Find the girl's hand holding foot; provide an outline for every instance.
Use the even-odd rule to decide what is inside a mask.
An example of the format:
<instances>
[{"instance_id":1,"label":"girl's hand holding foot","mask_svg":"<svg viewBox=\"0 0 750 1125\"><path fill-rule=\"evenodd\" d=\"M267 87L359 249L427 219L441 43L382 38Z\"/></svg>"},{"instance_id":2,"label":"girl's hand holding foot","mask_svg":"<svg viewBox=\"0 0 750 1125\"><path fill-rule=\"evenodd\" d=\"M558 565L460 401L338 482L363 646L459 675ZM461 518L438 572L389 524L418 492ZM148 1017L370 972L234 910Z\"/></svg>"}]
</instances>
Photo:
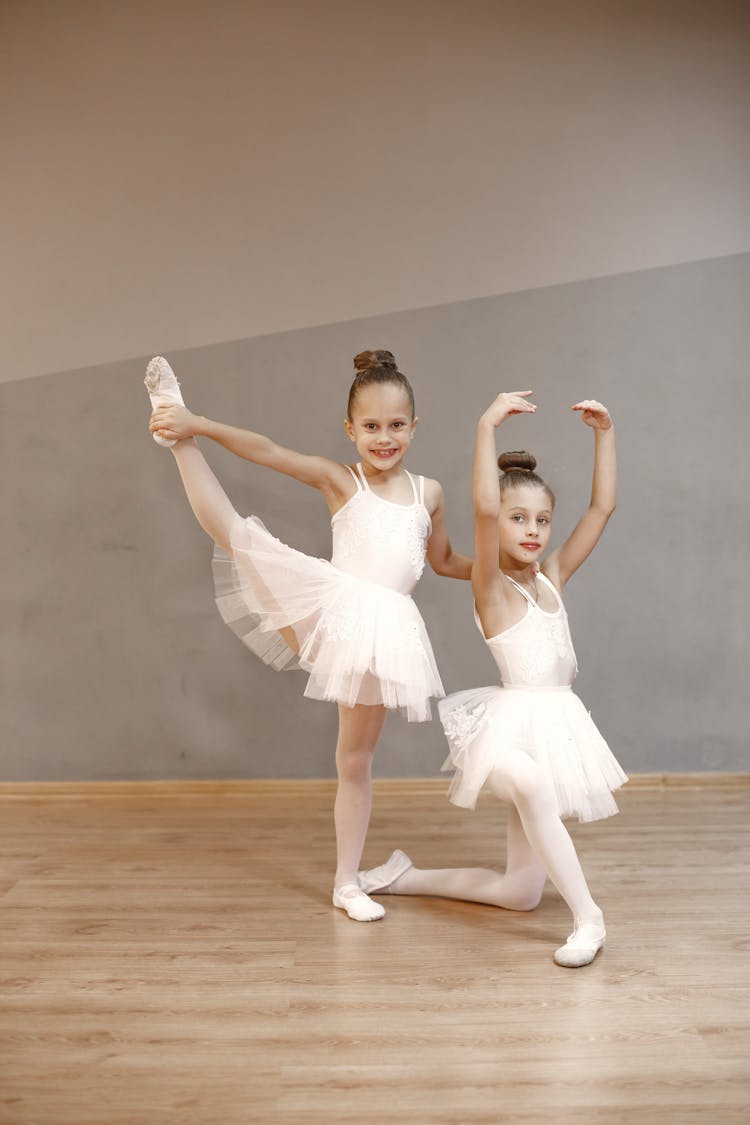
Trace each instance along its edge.
<instances>
[{"instance_id":1,"label":"girl's hand holding foot","mask_svg":"<svg viewBox=\"0 0 750 1125\"><path fill-rule=\"evenodd\" d=\"M199 431L199 418L190 412L186 407L176 404L156 406L151 416L149 427L152 434L156 434L166 440L173 441L178 441L195 436Z\"/></svg>"}]
</instances>

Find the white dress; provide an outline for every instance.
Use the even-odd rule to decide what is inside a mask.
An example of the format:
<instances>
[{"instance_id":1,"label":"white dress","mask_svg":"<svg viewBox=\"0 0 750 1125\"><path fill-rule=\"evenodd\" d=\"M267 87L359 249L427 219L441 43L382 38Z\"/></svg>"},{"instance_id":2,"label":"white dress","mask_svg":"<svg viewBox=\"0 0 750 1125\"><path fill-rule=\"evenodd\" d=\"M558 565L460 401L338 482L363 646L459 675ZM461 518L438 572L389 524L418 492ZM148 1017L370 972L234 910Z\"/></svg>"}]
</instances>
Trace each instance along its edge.
<instances>
[{"instance_id":1,"label":"white dress","mask_svg":"<svg viewBox=\"0 0 750 1125\"><path fill-rule=\"evenodd\" d=\"M494 767L502 765L502 755L506 750L522 751L549 772L554 783L560 816L577 816L582 822L604 818L619 811L611 793L628 779L572 687L578 669L564 606L554 585L540 572L537 577L556 595L557 611L545 612L516 581L509 579L527 601L526 615L517 623L486 642L497 664L503 686L484 687L451 694L438 705L450 750L444 769L454 768L449 797L457 805L472 808Z\"/></svg>"},{"instance_id":2,"label":"white dress","mask_svg":"<svg viewBox=\"0 0 750 1125\"><path fill-rule=\"evenodd\" d=\"M223 619L251 650L276 669L301 668L310 673L304 695L317 699L403 709L410 721L431 719L430 698L445 695L424 624L410 595L423 570L432 521L424 504L424 479L409 476L414 500L408 506L387 501L371 491L361 465L357 465L355 494L332 517L333 554L331 562L306 555L274 538L257 517L237 517L231 530L231 555L217 547L213 556L217 604ZM297 643L293 648L278 631L292 629Z\"/></svg>"}]
</instances>

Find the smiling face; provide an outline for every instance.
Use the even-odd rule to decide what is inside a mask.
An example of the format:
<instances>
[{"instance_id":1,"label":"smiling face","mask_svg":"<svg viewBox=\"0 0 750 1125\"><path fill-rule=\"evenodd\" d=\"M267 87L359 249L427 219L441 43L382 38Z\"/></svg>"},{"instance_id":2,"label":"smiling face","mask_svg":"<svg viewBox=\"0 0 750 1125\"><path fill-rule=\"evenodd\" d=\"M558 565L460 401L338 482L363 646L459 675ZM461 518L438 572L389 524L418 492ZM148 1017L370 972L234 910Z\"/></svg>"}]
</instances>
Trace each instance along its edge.
<instances>
[{"instance_id":1,"label":"smiling face","mask_svg":"<svg viewBox=\"0 0 750 1125\"><path fill-rule=\"evenodd\" d=\"M344 424L348 435L355 444L363 465L368 465L382 472L399 466L411 443L417 420L412 414L408 396L403 388L393 383L382 383L361 387L358 391L352 407L352 419L346 419Z\"/></svg>"},{"instance_id":2,"label":"smiling face","mask_svg":"<svg viewBox=\"0 0 750 1125\"><path fill-rule=\"evenodd\" d=\"M500 564L502 569L530 565L542 556L548 545L551 531L552 501L546 489L535 485L519 485L502 489L499 522Z\"/></svg>"}]
</instances>

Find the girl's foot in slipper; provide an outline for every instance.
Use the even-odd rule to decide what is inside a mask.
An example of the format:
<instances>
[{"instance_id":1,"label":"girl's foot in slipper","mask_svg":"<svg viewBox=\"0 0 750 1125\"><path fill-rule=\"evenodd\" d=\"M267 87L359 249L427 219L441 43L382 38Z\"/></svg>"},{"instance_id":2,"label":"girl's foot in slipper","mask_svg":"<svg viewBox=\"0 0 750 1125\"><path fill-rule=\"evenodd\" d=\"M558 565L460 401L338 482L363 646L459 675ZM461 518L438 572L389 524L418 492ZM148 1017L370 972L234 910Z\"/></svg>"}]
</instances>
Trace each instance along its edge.
<instances>
[{"instance_id":1,"label":"girl's foot in slipper","mask_svg":"<svg viewBox=\"0 0 750 1125\"><path fill-rule=\"evenodd\" d=\"M412 861L403 851L396 849L385 863L375 868L358 872L359 883L362 890L368 894L377 893L394 893L392 888L396 881L413 866Z\"/></svg>"},{"instance_id":2,"label":"girl's foot in slipper","mask_svg":"<svg viewBox=\"0 0 750 1125\"><path fill-rule=\"evenodd\" d=\"M603 924L593 923L585 923L578 926L568 939L565 945L557 949L554 954L554 960L558 965L575 968L584 966L592 962L604 945L606 933Z\"/></svg>"},{"instance_id":3,"label":"girl's foot in slipper","mask_svg":"<svg viewBox=\"0 0 750 1125\"><path fill-rule=\"evenodd\" d=\"M369 898L356 883L347 883L338 888L334 888L332 901L334 906L345 911L350 918L357 921L367 922L380 919L384 916L385 910L382 906Z\"/></svg>"},{"instance_id":4,"label":"girl's foot in slipper","mask_svg":"<svg viewBox=\"0 0 750 1125\"><path fill-rule=\"evenodd\" d=\"M153 409L158 406L175 405L184 405L179 384L169 363L162 356L157 356L150 361L147 367L144 382L147 388ZM163 438L157 433L152 433L154 441L165 447L172 447L176 442Z\"/></svg>"}]
</instances>

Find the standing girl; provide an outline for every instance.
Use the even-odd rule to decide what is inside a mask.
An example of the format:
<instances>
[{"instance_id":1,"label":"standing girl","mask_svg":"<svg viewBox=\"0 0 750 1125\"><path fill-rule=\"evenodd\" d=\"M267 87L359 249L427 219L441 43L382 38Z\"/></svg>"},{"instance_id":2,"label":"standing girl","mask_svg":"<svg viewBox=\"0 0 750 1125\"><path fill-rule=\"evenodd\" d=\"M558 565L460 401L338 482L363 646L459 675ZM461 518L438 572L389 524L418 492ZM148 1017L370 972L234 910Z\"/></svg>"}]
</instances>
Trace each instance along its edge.
<instances>
[{"instance_id":1,"label":"standing girl","mask_svg":"<svg viewBox=\"0 0 750 1125\"><path fill-rule=\"evenodd\" d=\"M172 447L189 502L200 524L217 545L215 564L218 603L224 618L256 654L275 668L300 667L309 673L305 695L338 702L339 732L336 750L338 786L334 812L338 855L332 903L358 922L381 918L385 909L362 892L356 877L371 812L371 764L387 709L402 708L410 721L430 719L430 699L444 694L423 621L410 596L427 560L438 574L469 579L472 560L453 551L445 528L443 494L437 481L413 477L403 466L417 425L412 388L388 350L361 352L354 360L356 374L350 390L345 428L361 459L355 467L285 449L267 437L195 416L185 408L176 378L166 360L157 356L148 366L145 382L154 408L149 427L157 443ZM322 491L332 516L333 552L332 562L307 556L275 539L256 517L242 518L237 514L194 440L196 436L208 437L244 459L283 473Z\"/></svg>"},{"instance_id":2,"label":"standing girl","mask_svg":"<svg viewBox=\"0 0 750 1125\"><path fill-rule=\"evenodd\" d=\"M577 667L560 591L596 546L616 503L616 467L614 429L610 415L601 403L588 399L573 406L595 435L593 486L589 507L563 545L538 564L549 543L554 496L534 470L537 462L529 453L503 453L497 462L504 474L498 481L494 431L510 415L536 411L528 391L500 394L479 421L474 471L475 561L472 574L476 621L498 666L503 686L474 689L449 696L439 706L450 749L448 764L456 770L451 784L451 801L472 808L484 786L511 803L507 828L507 860L505 874L483 869L416 870L405 853L397 850L383 866L361 874L361 886L368 892L433 895L479 902L516 910L532 910L538 905L548 875L573 912L574 928L566 944L556 951L553 959L559 964L577 968L592 961L605 942L603 913L590 894L572 841L560 818L576 814L582 822L609 816L618 810L610 792L627 779L578 697L571 690Z\"/></svg>"}]
</instances>

